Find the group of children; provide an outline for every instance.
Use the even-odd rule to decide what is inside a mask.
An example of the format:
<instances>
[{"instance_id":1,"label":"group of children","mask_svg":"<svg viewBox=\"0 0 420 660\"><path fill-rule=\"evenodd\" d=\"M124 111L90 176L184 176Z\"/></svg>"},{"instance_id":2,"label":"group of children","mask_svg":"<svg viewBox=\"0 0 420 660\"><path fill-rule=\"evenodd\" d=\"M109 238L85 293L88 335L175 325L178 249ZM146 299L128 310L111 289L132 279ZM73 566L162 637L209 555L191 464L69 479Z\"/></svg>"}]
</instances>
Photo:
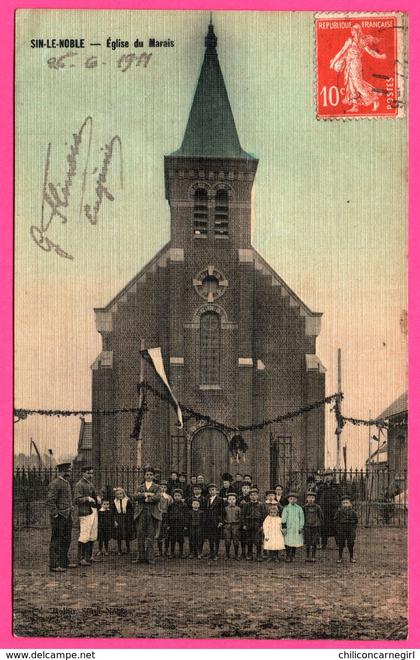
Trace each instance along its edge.
<instances>
[{"instance_id":1,"label":"group of children","mask_svg":"<svg viewBox=\"0 0 420 660\"><path fill-rule=\"evenodd\" d=\"M268 561L280 561L282 551L286 551L286 563L294 560L297 548L305 546L307 562L315 562L323 521L323 510L316 502L316 492L307 491L305 505L299 506L297 493L291 491L285 498L282 485L277 485L275 489L266 491L264 501L260 501L259 489L252 485L251 477L246 475L241 483L224 480L220 490L213 482L205 487L203 477L198 477L188 486L175 478L173 473L170 481L160 480L160 507L161 516L156 535L158 555L170 559L176 556L184 557L185 538L188 538L188 558L202 559L204 543L208 541L209 559L216 561L219 557L220 541L225 541L225 559ZM116 488L113 501L103 499L99 509L98 554L108 555L111 537L117 540L118 555L122 553L122 542L125 541L125 552L130 552L130 541L136 537L133 513L133 504L122 488ZM342 562L344 549L347 544L351 563L354 562L354 545L358 520L349 496L343 494L340 506L335 514L336 540L338 547L338 562Z\"/></svg>"}]
</instances>

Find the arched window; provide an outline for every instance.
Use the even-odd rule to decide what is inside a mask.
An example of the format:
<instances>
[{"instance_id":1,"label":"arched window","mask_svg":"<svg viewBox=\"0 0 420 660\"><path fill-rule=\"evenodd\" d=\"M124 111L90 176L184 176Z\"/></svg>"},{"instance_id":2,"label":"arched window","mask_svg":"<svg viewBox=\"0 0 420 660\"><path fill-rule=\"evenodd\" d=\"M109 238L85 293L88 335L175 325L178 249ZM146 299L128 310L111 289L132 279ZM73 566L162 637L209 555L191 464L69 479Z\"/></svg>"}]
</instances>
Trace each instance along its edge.
<instances>
[{"instance_id":1,"label":"arched window","mask_svg":"<svg viewBox=\"0 0 420 660\"><path fill-rule=\"evenodd\" d=\"M208 199L207 190L200 188L195 191L194 196L193 225L193 232L195 236L207 236L208 232Z\"/></svg>"},{"instance_id":2,"label":"arched window","mask_svg":"<svg viewBox=\"0 0 420 660\"><path fill-rule=\"evenodd\" d=\"M215 236L228 236L229 230L229 220L228 216L229 212L228 191L224 189L219 189L216 194L215 215Z\"/></svg>"},{"instance_id":3,"label":"arched window","mask_svg":"<svg viewBox=\"0 0 420 660\"><path fill-rule=\"evenodd\" d=\"M215 312L206 312L200 316L200 385L220 385L220 355L221 347L220 316Z\"/></svg>"}]
</instances>

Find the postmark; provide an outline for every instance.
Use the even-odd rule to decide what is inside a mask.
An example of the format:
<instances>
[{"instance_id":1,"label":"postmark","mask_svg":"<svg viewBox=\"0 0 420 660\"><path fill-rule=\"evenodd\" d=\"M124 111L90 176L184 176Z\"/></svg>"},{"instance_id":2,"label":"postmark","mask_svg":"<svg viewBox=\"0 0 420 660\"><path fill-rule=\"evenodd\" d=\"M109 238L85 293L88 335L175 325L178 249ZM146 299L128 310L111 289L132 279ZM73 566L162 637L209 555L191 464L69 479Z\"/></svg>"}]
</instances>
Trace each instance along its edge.
<instances>
[{"instance_id":1,"label":"postmark","mask_svg":"<svg viewBox=\"0 0 420 660\"><path fill-rule=\"evenodd\" d=\"M316 113L318 119L391 118L404 117L404 40L405 26L402 13L319 13L315 15L316 60Z\"/></svg>"}]
</instances>

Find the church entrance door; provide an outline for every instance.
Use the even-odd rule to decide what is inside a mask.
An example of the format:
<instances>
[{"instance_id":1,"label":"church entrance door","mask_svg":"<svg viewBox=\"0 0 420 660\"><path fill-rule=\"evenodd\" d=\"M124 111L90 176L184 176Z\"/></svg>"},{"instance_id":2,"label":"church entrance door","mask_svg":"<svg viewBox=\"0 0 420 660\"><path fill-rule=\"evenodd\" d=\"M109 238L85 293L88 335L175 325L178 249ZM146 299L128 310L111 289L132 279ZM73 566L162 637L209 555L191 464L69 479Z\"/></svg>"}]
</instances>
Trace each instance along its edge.
<instances>
[{"instance_id":1,"label":"church entrance door","mask_svg":"<svg viewBox=\"0 0 420 660\"><path fill-rule=\"evenodd\" d=\"M228 471L229 459L228 441L226 435L218 429L207 427L200 430L193 436L191 450L191 466L193 475L203 474L206 483L215 482L218 486L221 481L221 475Z\"/></svg>"}]
</instances>

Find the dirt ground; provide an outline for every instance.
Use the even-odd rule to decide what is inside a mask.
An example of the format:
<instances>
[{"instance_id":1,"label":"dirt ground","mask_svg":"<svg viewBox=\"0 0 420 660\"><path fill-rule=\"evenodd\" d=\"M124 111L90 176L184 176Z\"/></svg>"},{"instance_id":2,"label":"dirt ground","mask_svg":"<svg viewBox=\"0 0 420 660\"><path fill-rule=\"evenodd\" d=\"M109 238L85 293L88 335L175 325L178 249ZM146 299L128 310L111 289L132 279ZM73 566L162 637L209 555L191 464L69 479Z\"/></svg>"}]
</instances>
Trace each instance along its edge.
<instances>
[{"instance_id":1,"label":"dirt ground","mask_svg":"<svg viewBox=\"0 0 420 660\"><path fill-rule=\"evenodd\" d=\"M333 539L316 564L305 564L303 550L299 550L295 563L260 563L219 559L219 563L202 560L158 560L154 566L132 564L129 555L117 556L113 554L87 568L78 567L63 574L49 573L48 568L48 530L23 529L15 532L14 579L14 633L18 636L81 637L301 639L391 640L407 637L406 603L406 530L394 528L360 528L356 545L357 564L350 564L347 555L343 564L336 564L337 553ZM75 557L76 541L72 543L71 556Z\"/></svg>"}]
</instances>

